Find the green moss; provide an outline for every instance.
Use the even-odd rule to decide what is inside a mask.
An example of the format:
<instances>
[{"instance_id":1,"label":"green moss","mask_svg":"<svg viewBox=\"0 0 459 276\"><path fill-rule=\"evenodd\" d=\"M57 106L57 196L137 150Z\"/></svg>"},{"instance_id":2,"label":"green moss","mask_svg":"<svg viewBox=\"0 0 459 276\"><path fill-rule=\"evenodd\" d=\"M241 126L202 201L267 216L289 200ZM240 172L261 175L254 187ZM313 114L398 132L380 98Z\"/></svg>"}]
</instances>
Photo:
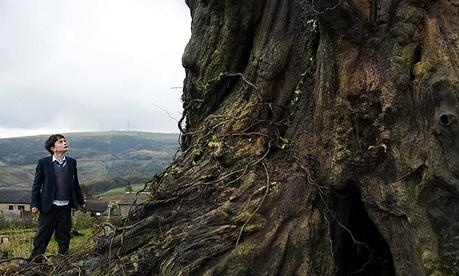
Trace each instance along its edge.
<instances>
[{"instance_id":1,"label":"green moss","mask_svg":"<svg viewBox=\"0 0 459 276\"><path fill-rule=\"evenodd\" d=\"M243 233L249 235L260 231L261 229L261 225L259 224L252 224L250 225L246 225L243 230Z\"/></svg>"},{"instance_id":2,"label":"green moss","mask_svg":"<svg viewBox=\"0 0 459 276\"><path fill-rule=\"evenodd\" d=\"M204 153L205 149L207 146L209 142L209 136L205 133L201 133L197 138L195 143L194 148L192 152L193 156L193 164L196 164L200 159ZM172 175L172 171L170 174Z\"/></svg>"},{"instance_id":3,"label":"green moss","mask_svg":"<svg viewBox=\"0 0 459 276\"><path fill-rule=\"evenodd\" d=\"M315 53L313 47L309 47L308 49L307 56L307 63L305 71L302 73L300 79L297 84L294 91L293 91L289 105L289 112L290 116L294 115L297 109L297 103L299 100L302 92L307 81L307 79L311 79L311 75L313 71L313 69L315 65Z\"/></svg>"},{"instance_id":4,"label":"green moss","mask_svg":"<svg viewBox=\"0 0 459 276\"><path fill-rule=\"evenodd\" d=\"M176 168L171 171L171 175L176 179L180 178L183 175L184 171L182 168Z\"/></svg>"},{"instance_id":5,"label":"green moss","mask_svg":"<svg viewBox=\"0 0 459 276\"><path fill-rule=\"evenodd\" d=\"M279 137L281 139L281 143L282 144L278 145L280 149L285 150L289 148L290 142L287 138Z\"/></svg>"},{"instance_id":6,"label":"green moss","mask_svg":"<svg viewBox=\"0 0 459 276\"><path fill-rule=\"evenodd\" d=\"M234 131L238 131L244 128L244 124L242 120L238 120L234 122L233 127L232 127Z\"/></svg>"},{"instance_id":7,"label":"green moss","mask_svg":"<svg viewBox=\"0 0 459 276\"><path fill-rule=\"evenodd\" d=\"M156 237L154 237L150 239L147 245L154 246L156 246L160 244L162 242Z\"/></svg>"},{"instance_id":8,"label":"green moss","mask_svg":"<svg viewBox=\"0 0 459 276\"><path fill-rule=\"evenodd\" d=\"M227 265L226 263L225 269L221 275L252 275L253 273L253 269L252 271L251 265L247 264L238 258L233 258Z\"/></svg>"},{"instance_id":9,"label":"green moss","mask_svg":"<svg viewBox=\"0 0 459 276\"><path fill-rule=\"evenodd\" d=\"M234 159L238 160L247 158L251 156L253 154L247 148L239 147L238 148L234 148L233 151L234 154L233 155Z\"/></svg>"}]
</instances>

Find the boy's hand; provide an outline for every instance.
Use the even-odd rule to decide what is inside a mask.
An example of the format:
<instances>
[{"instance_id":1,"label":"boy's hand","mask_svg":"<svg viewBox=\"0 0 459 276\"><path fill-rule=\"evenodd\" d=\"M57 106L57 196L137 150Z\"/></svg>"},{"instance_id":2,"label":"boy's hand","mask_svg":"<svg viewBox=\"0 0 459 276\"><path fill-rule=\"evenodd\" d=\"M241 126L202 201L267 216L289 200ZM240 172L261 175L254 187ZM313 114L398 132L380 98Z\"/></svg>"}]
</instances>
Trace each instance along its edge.
<instances>
[{"instance_id":1,"label":"boy's hand","mask_svg":"<svg viewBox=\"0 0 459 276\"><path fill-rule=\"evenodd\" d=\"M86 212L87 211L86 206L87 205L84 204L80 205L80 210L84 212Z\"/></svg>"},{"instance_id":2,"label":"boy's hand","mask_svg":"<svg viewBox=\"0 0 459 276\"><path fill-rule=\"evenodd\" d=\"M39 213L39 212L38 208L34 207L32 207L31 211L33 215L34 215L38 213Z\"/></svg>"}]
</instances>

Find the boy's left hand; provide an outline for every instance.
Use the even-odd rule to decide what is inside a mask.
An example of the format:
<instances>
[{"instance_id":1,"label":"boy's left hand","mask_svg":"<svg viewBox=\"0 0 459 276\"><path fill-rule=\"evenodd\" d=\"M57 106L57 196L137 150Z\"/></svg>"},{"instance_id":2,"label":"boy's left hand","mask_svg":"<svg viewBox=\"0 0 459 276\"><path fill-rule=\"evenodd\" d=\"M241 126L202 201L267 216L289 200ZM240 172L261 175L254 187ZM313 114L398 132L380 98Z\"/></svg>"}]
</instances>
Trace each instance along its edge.
<instances>
[{"instance_id":1,"label":"boy's left hand","mask_svg":"<svg viewBox=\"0 0 459 276\"><path fill-rule=\"evenodd\" d=\"M84 204L80 205L80 209L79 207L80 211L86 212L87 211L86 206L87 205Z\"/></svg>"}]
</instances>

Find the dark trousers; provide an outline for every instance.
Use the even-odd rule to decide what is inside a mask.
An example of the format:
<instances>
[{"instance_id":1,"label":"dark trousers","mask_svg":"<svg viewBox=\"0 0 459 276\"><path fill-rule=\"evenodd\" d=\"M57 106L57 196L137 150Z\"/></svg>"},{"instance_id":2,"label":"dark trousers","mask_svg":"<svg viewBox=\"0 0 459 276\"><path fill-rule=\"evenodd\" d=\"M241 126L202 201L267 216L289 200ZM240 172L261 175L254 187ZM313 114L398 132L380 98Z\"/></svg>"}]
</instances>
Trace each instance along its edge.
<instances>
[{"instance_id":1,"label":"dark trousers","mask_svg":"<svg viewBox=\"0 0 459 276\"><path fill-rule=\"evenodd\" d=\"M34 247L31 254L31 259L44 254L54 232L55 234L55 238L58 244L59 254L64 255L68 255L69 246L71 235L71 210L70 206L59 206L53 205L50 211L46 214L40 213L38 226L33 245Z\"/></svg>"}]
</instances>

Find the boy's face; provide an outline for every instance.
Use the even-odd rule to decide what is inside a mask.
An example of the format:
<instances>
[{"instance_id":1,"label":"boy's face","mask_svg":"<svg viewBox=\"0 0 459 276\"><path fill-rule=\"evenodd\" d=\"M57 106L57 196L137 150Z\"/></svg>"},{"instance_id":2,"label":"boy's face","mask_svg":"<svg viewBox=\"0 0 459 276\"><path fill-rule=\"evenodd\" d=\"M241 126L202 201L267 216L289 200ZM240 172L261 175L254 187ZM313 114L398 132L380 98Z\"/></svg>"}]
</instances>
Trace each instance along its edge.
<instances>
[{"instance_id":1,"label":"boy's face","mask_svg":"<svg viewBox=\"0 0 459 276\"><path fill-rule=\"evenodd\" d=\"M68 151L68 146L67 142L65 138L60 138L59 140L55 142L54 147L51 147L51 150L55 153L64 153Z\"/></svg>"}]
</instances>

